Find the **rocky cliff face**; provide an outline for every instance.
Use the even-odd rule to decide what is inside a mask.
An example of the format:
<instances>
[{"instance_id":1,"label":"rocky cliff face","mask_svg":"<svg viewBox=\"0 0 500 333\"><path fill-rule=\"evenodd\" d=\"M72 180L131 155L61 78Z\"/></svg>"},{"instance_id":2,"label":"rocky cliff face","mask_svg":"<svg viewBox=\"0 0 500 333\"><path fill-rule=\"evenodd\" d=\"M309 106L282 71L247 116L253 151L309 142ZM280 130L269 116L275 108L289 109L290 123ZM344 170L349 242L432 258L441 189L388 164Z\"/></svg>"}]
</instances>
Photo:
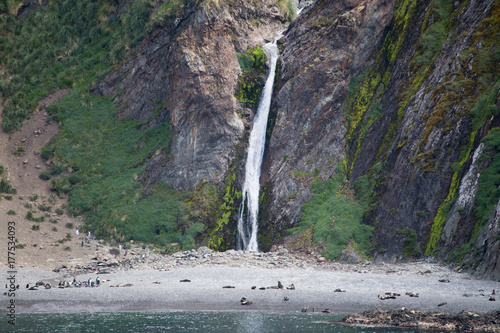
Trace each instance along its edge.
<instances>
[{"instance_id":1,"label":"rocky cliff face","mask_svg":"<svg viewBox=\"0 0 500 333\"><path fill-rule=\"evenodd\" d=\"M493 1L464 1L447 8L449 18L438 12L434 3L418 3L414 8L408 7L407 12L412 12L416 20L412 28L400 31L404 41L391 71L391 77L386 87L376 87L385 90L380 96L382 114L363 135L357 136L362 142L353 158L352 179L368 172L370 166L378 161L384 164L384 176L377 190L376 206L366 218L377 226L374 236L375 259L395 260L401 257L404 247L408 245L403 230L414 230L419 237L414 249L429 254L433 253L443 258L450 258L451 251L470 242L478 226L474 205L477 188L477 166L475 162L482 151L480 141L497 122L494 118L481 118L471 112L479 96L495 84L495 78L487 78L486 71L495 69L494 63L481 68L477 61L477 45L487 42L481 32L490 17L497 15L492 8ZM443 38L441 46L430 59L422 59L426 51L425 41L431 34L435 38ZM449 32L441 37L431 29L439 19L450 22L442 25ZM489 237L497 238L492 227L493 234Z\"/></svg>"},{"instance_id":2,"label":"rocky cliff face","mask_svg":"<svg viewBox=\"0 0 500 333\"><path fill-rule=\"evenodd\" d=\"M283 47L281 83L274 106L276 117L274 130L270 140L266 167L269 198L268 221L276 230L300 220L300 204L310 196L310 184L315 175L324 180L331 175L337 163L344 160L351 186L361 176L372 178L375 166L382 167L381 178L376 182L371 205L364 220L376 227L373 238L375 260L396 260L428 254L447 260L461 261L482 274L498 278L498 217L495 209L486 226L478 221L477 198L479 172L487 167L476 164L483 147L481 140L493 128L497 126L496 111L489 118L473 110L482 94L487 94L499 78L492 74L499 67L491 55L496 53L492 35L498 36L496 30L489 35L484 32L495 22L498 10L493 1L465 1L446 4L436 1L361 2L319 2L290 25ZM348 95L348 82L356 86L357 93Z\"/></svg>"},{"instance_id":3,"label":"rocky cliff face","mask_svg":"<svg viewBox=\"0 0 500 333\"><path fill-rule=\"evenodd\" d=\"M493 0L466 0L451 2L435 0L417 1L352 0L336 1L318 0L290 24L280 45L282 52L272 108L262 182L264 190L261 218L261 248L266 249L278 241L287 229L300 223L302 205L310 198L312 181L326 181L341 164L345 173L344 187L351 191L362 178L371 190L363 195L371 202L363 220L374 227L373 256L376 260L392 261L429 255L454 262L463 262L480 274L500 279L498 250L500 246L498 193L492 192L494 203L478 209L479 198L484 196L486 186L479 175L495 167L496 146L488 138L498 126L498 66L499 4ZM200 5L189 2L171 18L171 24L152 27L127 61L93 88L94 92L109 96L122 106L120 115L135 119L147 127L169 120L174 137L170 156L159 152L151 159L143 179L147 186L162 181L179 190L191 190L204 181L219 185L227 178L229 167L246 146L241 142L251 128L247 118L240 118L242 107L234 97L241 71L236 52L261 44L282 28L285 18L274 0L207 2Z\"/></svg>"},{"instance_id":4,"label":"rocky cliff face","mask_svg":"<svg viewBox=\"0 0 500 333\"><path fill-rule=\"evenodd\" d=\"M94 92L109 96L122 106L119 115L135 119L147 126L155 126L158 122L169 120L173 134L173 141L168 158L159 152L152 160L143 178L147 186L160 181L164 182L179 190L192 190L203 181L216 184L222 181L235 155L235 147L245 133L244 122L236 111L242 108L234 96L238 79L241 71L236 52L246 50L248 46L263 45L265 37L270 39L285 19L276 3L272 1L242 1L214 3L210 1L197 5L192 0L172 18L173 24L156 26L150 29L132 57L93 88Z\"/></svg>"},{"instance_id":5,"label":"rocky cliff face","mask_svg":"<svg viewBox=\"0 0 500 333\"><path fill-rule=\"evenodd\" d=\"M305 10L290 26L284 39L281 61L281 76L273 107L275 119L263 173L269 199L264 211L268 214L265 219L276 232L297 223L300 219L300 207L309 196L313 176L326 180L332 175L338 163L344 159L346 147L346 121L342 106L348 92L348 84L353 74L359 72L365 61L374 50L384 30L391 21L393 3L386 1L322 1Z\"/></svg>"}]
</instances>

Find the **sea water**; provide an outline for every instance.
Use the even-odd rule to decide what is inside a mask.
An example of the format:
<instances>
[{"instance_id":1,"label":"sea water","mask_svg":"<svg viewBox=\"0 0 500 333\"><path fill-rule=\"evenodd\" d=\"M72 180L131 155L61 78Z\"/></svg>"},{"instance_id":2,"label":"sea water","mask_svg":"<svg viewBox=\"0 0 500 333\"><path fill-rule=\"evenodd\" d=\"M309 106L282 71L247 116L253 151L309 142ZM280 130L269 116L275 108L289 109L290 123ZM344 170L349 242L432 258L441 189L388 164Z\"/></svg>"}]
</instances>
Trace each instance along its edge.
<instances>
[{"instance_id":1,"label":"sea water","mask_svg":"<svg viewBox=\"0 0 500 333\"><path fill-rule=\"evenodd\" d=\"M181 312L166 312L144 313L123 312L113 313L90 313L18 314L15 327L10 326L5 319L0 321L1 332L35 332L40 333L69 332L73 333L80 332L138 332L142 333L155 332L216 332L220 333L271 332L302 332L306 333L325 332L354 333L405 332L419 332L415 330L405 330L349 326L332 322L341 318L340 316L319 314L289 314L254 312Z\"/></svg>"}]
</instances>

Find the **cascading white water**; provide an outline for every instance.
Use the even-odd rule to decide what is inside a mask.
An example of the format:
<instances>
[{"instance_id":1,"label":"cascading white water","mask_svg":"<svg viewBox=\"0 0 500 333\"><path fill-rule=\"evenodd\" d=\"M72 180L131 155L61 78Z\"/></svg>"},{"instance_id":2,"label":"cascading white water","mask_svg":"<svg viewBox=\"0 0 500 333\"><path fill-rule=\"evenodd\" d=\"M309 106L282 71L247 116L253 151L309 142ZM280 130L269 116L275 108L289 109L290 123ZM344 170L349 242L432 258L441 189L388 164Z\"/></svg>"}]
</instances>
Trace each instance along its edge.
<instances>
[{"instance_id":1,"label":"cascading white water","mask_svg":"<svg viewBox=\"0 0 500 333\"><path fill-rule=\"evenodd\" d=\"M238 220L238 231L237 246L239 250L258 251L257 233L258 226L259 199L261 168L264 152L266 131L269 111L270 107L277 60L279 56L279 51L277 47L277 40L282 36L278 36L274 41L263 46L263 50L267 57L267 64L269 68L269 75L265 84L256 116L255 116L252 130L250 134L249 143L245 168L245 177L242 190L242 202L239 209Z\"/></svg>"}]
</instances>

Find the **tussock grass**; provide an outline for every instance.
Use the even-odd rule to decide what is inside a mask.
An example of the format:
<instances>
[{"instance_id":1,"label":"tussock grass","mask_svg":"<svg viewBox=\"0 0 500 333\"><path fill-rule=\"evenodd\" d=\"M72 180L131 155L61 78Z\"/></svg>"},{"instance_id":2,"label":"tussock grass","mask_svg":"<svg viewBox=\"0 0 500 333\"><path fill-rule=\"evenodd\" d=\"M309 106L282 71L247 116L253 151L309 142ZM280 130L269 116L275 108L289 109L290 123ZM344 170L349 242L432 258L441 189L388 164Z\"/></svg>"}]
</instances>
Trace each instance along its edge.
<instances>
[{"instance_id":1,"label":"tussock grass","mask_svg":"<svg viewBox=\"0 0 500 333\"><path fill-rule=\"evenodd\" d=\"M312 227L312 233L313 243L324 248L322 255L330 259L338 259L342 251L352 239L357 244L361 253L368 254L371 247L370 238L374 227L362 224L363 215L367 205L347 195L343 194L343 189L342 185L344 178L344 174L340 166L334 175L324 183L316 182L312 189L313 194L308 202L303 205L303 212L300 226L292 230L292 234L296 234Z\"/></svg>"}]
</instances>

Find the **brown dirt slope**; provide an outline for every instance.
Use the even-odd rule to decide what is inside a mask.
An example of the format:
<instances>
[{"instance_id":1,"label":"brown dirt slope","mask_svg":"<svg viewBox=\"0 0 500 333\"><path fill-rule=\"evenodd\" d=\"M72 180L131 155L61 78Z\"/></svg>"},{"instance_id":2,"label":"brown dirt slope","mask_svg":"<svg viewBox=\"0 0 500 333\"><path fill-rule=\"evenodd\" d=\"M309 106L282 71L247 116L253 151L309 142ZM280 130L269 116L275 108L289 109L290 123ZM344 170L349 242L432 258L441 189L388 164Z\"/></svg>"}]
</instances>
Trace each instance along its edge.
<instances>
[{"instance_id":1,"label":"brown dirt slope","mask_svg":"<svg viewBox=\"0 0 500 333\"><path fill-rule=\"evenodd\" d=\"M20 245L15 252L15 260L16 268L33 268L41 270L49 270L62 265L70 265L82 259L88 260L95 253L88 247L80 247L84 235L76 233L77 227L82 224L81 220L69 217L66 213L67 198L59 198L55 193L50 191L50 181L45 181L39 178L40 173L51 169L51 162L44 161L41 157L41 148L47 144L53 136L59 132L59 127L57 122L46 123L47 115L45 107L64 97L68 90L59 90L39 102L38 109L33 112L20 131L10 134L0 131L0 164L6 169L0 177L8 180L17 192L13 194L0 194L0 250L3 254L0 258L0 267L7 267L8 222L15 222L15 237ZM27 213L31 210L35 218L45 216L44 222L34 222L27 219ZM51 207L49 212L41 210L39 206ZM65 213L60 215L56 213L56 209L61 209ZM65 226L69 223L73 224L72 229ZM39 226L39 230L33 230L33 226ZM72 235L71 240L67 239L67 234ZM2 107L0 102L0 113Z\"/></svg>"}]
</instances>

